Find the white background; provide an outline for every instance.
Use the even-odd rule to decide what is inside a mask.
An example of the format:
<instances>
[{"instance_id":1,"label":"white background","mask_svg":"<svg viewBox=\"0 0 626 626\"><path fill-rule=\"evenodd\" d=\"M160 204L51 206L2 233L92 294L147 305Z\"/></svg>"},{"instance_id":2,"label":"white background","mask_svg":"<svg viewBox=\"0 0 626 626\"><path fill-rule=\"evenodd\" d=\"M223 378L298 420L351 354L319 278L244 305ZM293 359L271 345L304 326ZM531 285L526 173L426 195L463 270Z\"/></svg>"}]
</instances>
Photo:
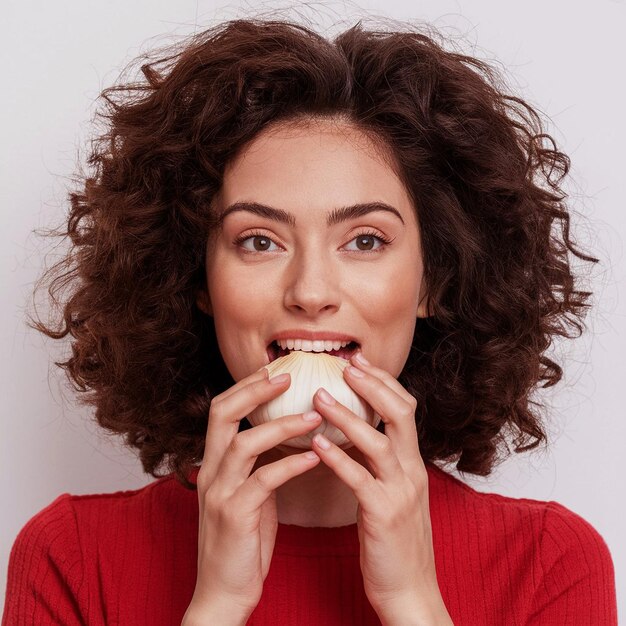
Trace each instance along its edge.
<instances>
[{"instance_id":1,"label":"white background","mask_svg":"<svg viewBox=\"0 0 626 626\"><path fill-rule=\"evenodd\" d=\"M87 410L78 406L53 361L61 359L67 346L45 341L23 324L34 284L48 252L48 265L59 257L50 251L55 242L34 235L33 229L58 225L66 208L65 199L79 149L83 150L98 92L116 80L121 69L141 52L221 21L286 5L154 0L58 0L54 2L4 0L0 25L2 96L0 100L0 241L2 298L0 336L3 411L0 424L0 493L3 503L0 524L0 588L4 591L10 546L24 522L62 493L84 494L136 488L150 481L133 455L95 427ZM363 1L360 6L331 2L298 12L325 27L338 22L344 30L366 14L431 22L457 41L466 52L502 64L509 86L550 118L548 130L572 160L571 207L585 218L573 217L575 237L600 260L590 279L596 307L587 318L589 332L579 339L558 344L555 356L565 367L565 380L540 398L549 404L550 447L546 452L514 456L487 479L467 479L480 490L560 502L591 522L609 545L615 562L620 616L626 614L626 546L622 536L626 507L623 466L626 417L622 393L625 387L626 324L624 242L626 219L624 210L626 125L624 120L626 3L622 0L587 2L528 0L524 2L421 0ZM282 12L282 17L297 17L296 12Z\"/></svg>"}]
</instances>

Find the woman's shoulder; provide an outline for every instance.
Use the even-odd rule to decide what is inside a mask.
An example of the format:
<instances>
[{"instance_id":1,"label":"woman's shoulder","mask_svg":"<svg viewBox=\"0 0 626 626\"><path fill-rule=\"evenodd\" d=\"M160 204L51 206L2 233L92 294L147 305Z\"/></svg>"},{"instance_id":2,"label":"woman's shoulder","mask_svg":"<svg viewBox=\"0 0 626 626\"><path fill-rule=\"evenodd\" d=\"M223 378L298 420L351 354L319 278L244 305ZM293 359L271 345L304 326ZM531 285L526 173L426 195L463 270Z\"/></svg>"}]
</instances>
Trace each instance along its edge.
<instances>
[{"instance_id":1,"label":"woman's shoulder","mask_svg":"<svg viewBox=\"0 0 626 626\"><path fill-rule=\"evenodd\" d=\"M77 546L76 537L80 537L81 542L100 541L106 534L118 540L134 528L146 527L146 520L158 518L165 525L169 516L164 512L175 512L178 517L182 516L194 520L198 510L193 508L197 503L197 493L186 489L170 474L139 488L102 493L82 494L62 493L31 517L22 528L15 541L17 547L23 544L45 546L49 550L54 550L55 545L64 550L68 545Z\"/></svg>"},{"instance_id":2,"label":"woman's shoulder","mask_svg":"<svg viewBox=\"0 0 626 626\"><path fill-rule=\"evenodd\" d=\"M481 603L486 593L490 594L491 609L503 615L509 612L528 616L528 624L562 623L563 617L575 610L578 614L576 623L617 625L615 576L613 562L608 546L598 531L584 518L559 502L504 496L496 493L480 492L442 468L428 464L429 494L434 547L446 597L478 598Z\"/></svg>"},{"instance_id":3,"label":"woman's shoulder","mask_svg":"<svg viewBox=\"0 0 626 626\"><path fill-rule=\"evenodd\" d=\"M492 545L496 548L504 540L508 545L516 544L520 550L529 549L539 554L543 572L558 566L575 565L578 573L600 568L610 577L612 569L612 559L607 545L603 537L593 525L579 514L557 501L505 496L497 493L479 491L445 470L431 464L428 468L433 517L439 521L442 528L457 536L464 535L463 542L470 536L479 538L483 546Z\"/></svg>"},{"instance_id":4,"label":"woman's shoulder","mask_svg":"<svg viewBox=\"0 0 626 626\"><path fill-rule=\"evenodd\" d=\"M453 474L433 464L428 464L429 486L431 498L436 505L443 506L456 516L464 511L471 511L472 516L483 520L487 517L496 517L506 520L508 524L521 523L526 525L530 521L538 520L542 526L572 528L595 532L591 524L578 514L555 500L540 500L531 498L506 496L495 492L479 491Z\"/></svg>"},{"instance_id":5,"label":"woman's shoulder","mask_svg":"<svg viewBox=\"0 0 626 626\"><path fill-rule=\"evenodd\" d=\"M33 617L28 623L58 623L58 616L63 614L66 623L106 623L106 605L119 601L128 605L134 601L127 596L133 589L119 588L120 571L131 580L142 580L148 575L151 584L166 588L167 576L171 575L188 585L192 584L185 578L193 569L197 531L197 493L187 489L170 474L138 489L81 495L63 493L29 519L19 532L12 546L8 567L4 623L25 623L25 615ZM75 619L78 611L83 620Z\"/></svg>"}]
</instances>

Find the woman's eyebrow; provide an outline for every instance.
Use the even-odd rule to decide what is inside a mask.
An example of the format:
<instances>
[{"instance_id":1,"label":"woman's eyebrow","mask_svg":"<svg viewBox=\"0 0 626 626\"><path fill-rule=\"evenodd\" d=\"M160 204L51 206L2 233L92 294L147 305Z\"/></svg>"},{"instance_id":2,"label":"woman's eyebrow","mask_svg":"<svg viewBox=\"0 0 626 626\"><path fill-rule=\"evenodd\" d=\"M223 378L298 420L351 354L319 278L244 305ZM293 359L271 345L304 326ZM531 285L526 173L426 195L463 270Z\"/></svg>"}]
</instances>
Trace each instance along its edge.
<instances>
[{"instance_id":1,"label":"woman's eyebrow","mask_svg":"<svg viewBox=\"0 0 626 626\"><path fill-rule=\"evenodd\" d=\"M393 207L383 202L372 202L368 203L361 203L343 207L337 208L327 213L326 222L328 227L345 221L363 216L371 212L378 211L384 211L396 215L404 225L404 221L399 211ZM276 208L256 202L239 201L234 203L225 209L218 218L218 225L221 227L226 216L237 211L247 211L266 218L285 223L293 227L296 225L296 219L294 215L281 209Z\"/></svg>"}]
</instances>

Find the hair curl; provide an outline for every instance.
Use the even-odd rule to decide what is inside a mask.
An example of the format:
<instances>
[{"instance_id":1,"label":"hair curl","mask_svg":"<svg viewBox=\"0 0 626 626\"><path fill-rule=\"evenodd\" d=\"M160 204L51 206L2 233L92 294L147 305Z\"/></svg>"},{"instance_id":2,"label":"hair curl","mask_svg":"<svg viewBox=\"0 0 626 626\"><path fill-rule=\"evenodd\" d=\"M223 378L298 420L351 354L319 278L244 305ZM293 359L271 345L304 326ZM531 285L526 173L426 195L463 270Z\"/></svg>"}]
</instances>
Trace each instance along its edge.
<instances>
[{"instance_id":1,"label":"hair curl","mask_svg":"<svg viewBox=\"0 0 626 626\"><path fill-rule=\"evenodd\" d=\"M138 449L144 471L158 477L163 464L189 489L188 472L202 459L210 400L234 383L221 358L212 321L197 308L196 293L205 283L204 260L206 241L216 224L209 207L221 184L225 164L268 123L319 116L346 116L357 128L381 138L397 157L402 179L418 212L431 317L417 320L412 349L399 380L418 401L416 417L423 459L455 462L459 471L487 476L497 461L507 430L515 435L515 453L533 448L546 440L538 404L528 398L535 387L556 385L563 369L544 354L555 335L569 337L568 328L575 327L580 336L588 292L576 290L567 250L586 261L599 262L577 250L569 237L570 218L560 184L570 168L570 160L543 130L538 112L520 98L504 94L498 74L486 62L452 51L412 26L405 31L364 31L360 22L330 41L306 27L286 21L241 19L214 26L142 66L143 80L109 87L101 93L103 108L96 114L107 126L91 143L89 175L80 174L80 188L69 193L71 207L61 235L72 239L69 253L42 276L54 304L60 304L56 294L70 288L56 328L35 320L32 326L52 338L72 337L70 358L60 363L84 403L95 406L96 421L108 431L124 435L125 444Z\"/></svg>"}]
</instances>

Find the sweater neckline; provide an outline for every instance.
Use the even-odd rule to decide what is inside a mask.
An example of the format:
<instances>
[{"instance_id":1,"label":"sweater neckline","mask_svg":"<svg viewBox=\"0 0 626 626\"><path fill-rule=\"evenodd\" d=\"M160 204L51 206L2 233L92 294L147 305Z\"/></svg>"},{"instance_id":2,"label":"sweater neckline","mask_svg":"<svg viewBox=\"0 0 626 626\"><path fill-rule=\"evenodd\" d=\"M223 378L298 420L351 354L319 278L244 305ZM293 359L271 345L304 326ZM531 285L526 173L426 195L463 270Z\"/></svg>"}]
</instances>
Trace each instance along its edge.
<instances>
[{"instance_id":1,"label":"sweater neckline","mask_svg":"<svg viewBox=\"0 0 626 626\"><path fill-rule=\"evenodd\" d=\"M279 522L277 530L274 552L287 555L291 554L328 555L359 555L358 527L356 523L335 527L309 527L283 523Z\"/></svg>"},{"instance_id":2,"label":"sweater neckline","mask_svg":"<svg viewBox=\"0 0 626 626\"><path fill-rule=\"evenodd\" d=\"M346 525L334 527L303 526L278 522L274 551L276 553L286 555L307 555L322 556L345 555L359 555L358 527L356 522ZM431 463L425 463L431 485L433 480L448 475L442 469ZM189 477L192 482L196 482L199 466L195 466Z\"/></svg>"}]
</instances>

